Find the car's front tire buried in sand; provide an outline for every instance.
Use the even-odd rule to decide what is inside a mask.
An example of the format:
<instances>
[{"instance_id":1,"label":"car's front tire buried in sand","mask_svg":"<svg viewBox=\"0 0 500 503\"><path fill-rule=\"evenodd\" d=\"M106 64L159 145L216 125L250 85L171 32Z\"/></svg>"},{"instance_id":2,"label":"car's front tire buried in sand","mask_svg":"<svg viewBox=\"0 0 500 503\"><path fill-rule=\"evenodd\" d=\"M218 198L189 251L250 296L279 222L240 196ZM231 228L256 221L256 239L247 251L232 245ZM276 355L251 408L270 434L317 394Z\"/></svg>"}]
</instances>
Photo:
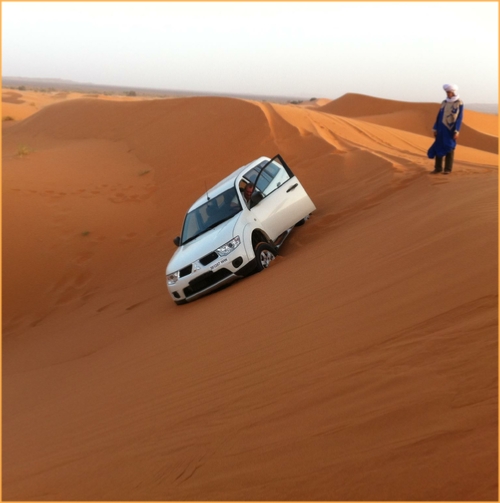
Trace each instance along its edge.
<instances>
[{"instance_id":1,"label":"car's front tire buried in sand","mask_svg":"<svg viewBox=\"0 0 500 503\"><path fill-rule=\"evenodd\" d=\"M262 242L255 247L256 265L257 272L263 271L261 270L268 268L270 264L276 257L276 252L274 248L270 245L266 243Z\"/></svg>"}]
</instances>

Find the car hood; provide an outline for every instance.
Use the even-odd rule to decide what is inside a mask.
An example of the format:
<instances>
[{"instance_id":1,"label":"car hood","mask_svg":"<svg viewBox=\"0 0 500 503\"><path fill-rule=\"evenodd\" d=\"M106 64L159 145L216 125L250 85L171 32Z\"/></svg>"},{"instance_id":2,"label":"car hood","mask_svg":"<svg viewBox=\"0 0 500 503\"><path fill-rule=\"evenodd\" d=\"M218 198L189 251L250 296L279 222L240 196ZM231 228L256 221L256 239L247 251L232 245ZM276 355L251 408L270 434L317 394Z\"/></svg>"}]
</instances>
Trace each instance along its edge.
<instances>
[{"instance_id":1,"label":"car hood","mask_svg":"<svg viewBox=\"0 0 500 503\"><path fill-rule=\"evenodd\" d=\"M179 247L170 260L166 270L168 275L178 270L183 268L217 249L217 248L231 240L234 236L234 230L241 212L230 219L223 223L199 236L186 244Z\"/></svg>"}]
</instances>

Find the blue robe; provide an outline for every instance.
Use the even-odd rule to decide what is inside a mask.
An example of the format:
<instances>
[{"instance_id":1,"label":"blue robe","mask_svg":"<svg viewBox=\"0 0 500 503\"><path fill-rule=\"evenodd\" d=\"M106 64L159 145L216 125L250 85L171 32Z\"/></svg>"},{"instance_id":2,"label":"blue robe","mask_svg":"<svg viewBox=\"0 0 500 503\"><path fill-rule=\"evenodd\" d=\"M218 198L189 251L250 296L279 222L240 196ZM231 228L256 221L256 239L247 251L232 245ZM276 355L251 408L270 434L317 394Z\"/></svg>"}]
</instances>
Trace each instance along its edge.
<instances>
[{"instance_id":1,"label":"blue robe","mask_svg":"<svg viewBox=\"0 0 500 503\"><path fill-rule=\"evenodd\" d=\"M427 156L433 160L436 156L443 157L456 148L456 142L453 138L456 132L459 132L462 123L464 104L460 99L452 102L443 101L437 116L435 124L433 129L436 131L436 138L429 150Z\"/></svg>"}]
</instances>

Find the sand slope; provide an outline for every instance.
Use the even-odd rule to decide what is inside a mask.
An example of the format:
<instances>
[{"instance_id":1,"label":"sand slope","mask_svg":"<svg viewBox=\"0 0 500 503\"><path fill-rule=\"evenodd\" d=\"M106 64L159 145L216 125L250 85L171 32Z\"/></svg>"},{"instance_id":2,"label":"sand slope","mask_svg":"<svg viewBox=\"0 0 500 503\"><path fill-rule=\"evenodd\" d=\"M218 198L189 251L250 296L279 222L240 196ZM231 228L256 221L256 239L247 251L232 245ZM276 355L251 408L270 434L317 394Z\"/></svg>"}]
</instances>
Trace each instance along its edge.
<instances>
[{"instance_id":1,"label":"sand slope","mask_svg":"<svg viewBox=\"0 0 500 503\"><path fill-rule=\"evenodd\" d=\"M426 110L419 104L389 104L366 96L362 114L355 94L313 108L219 98L193 98L123 102L89 99L62 100L3 130L3 498L12 500L494 500L497 496L497 300L498 156L485 138L492 135L469 122L469 142L458 145L453 176L429 176L433 163L424 156L432 140L423 131ZM175 306L166 292L164 272L186 209L206 188L236 168L261 155L283 154L318 207L310 220L293 233L270 269L184 307ZM32 152L19 156L19 145L27 145Z\"/></svg>"},{"instance_id":2,"label":"sand slope","mask_svg":"<svg viewBox=\"0 0 500 503\"><path fill-rule=\"evenodd\" d=\"M338 115L358 118L362 120L427 136L431 135L436 116L439 108L439 104L429 103L413 103L382 99L358 94L347 94L318 108L322 111ZM460 145L468 146L498 154L498 115L479 113L468 109L465 103L464 119L460 135Z\"/></svg>"}]
</instances>

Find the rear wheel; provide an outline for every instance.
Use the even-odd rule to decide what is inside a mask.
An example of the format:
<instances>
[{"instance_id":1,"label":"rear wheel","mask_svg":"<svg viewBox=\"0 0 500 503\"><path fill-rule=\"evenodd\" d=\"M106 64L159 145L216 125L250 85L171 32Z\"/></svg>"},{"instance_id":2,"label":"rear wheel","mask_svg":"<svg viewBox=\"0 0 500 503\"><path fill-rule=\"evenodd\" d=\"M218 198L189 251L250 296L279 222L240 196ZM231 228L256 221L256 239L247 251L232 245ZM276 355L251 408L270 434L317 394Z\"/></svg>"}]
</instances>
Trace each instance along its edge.
<instances>
[{"instance_id":1,"label":"rear wheel","mask_svg":"<svg viewBox=\"0 0 500 503\"><path fill-rule=\"evenodd\" d=\"M295 224L295 227L297 227L301 226L310 218L310 214L308 215Z\"/></svg>"},{"instance_id":2,"label":"rear wheel","mask_svg":"<svg viewBox=\"0 0 500 503\"><path fill-rule=\"evenodd\" d=\"M269 266L272 261L276 258L276 252L274 248L270 245L266 243L262 242L255 246L256 266L257 271L261 271Z\"/></svg>"}]
</instances>

